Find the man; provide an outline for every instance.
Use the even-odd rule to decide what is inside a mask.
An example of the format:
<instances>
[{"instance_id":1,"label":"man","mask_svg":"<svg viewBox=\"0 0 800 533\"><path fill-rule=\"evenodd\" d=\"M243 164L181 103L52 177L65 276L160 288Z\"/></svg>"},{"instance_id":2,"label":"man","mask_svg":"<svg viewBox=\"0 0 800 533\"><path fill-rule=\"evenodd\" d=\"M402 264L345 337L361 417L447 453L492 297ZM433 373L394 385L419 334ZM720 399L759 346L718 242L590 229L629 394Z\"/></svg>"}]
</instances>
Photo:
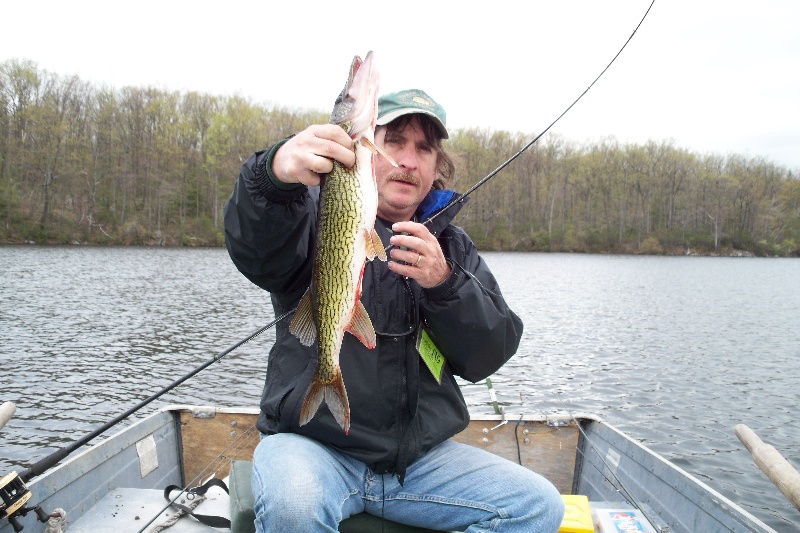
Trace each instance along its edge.
<instances>
[{"instance_id":1,"label":"man","mask_svg":"<svg viewBox=\"0 0 800 533\"><path fill-rule=\"evenodd\" d=\"M396 161L397 169L384 157L377 156L378 218L374 227L384 243L390 243L389 262L368 261L363 274L361 299L377 331L377 347L370 350L352 335L345 335L339 358L351 409L351 426L347 435L324 406L309 423L299 426L299 408L316 367L316 347L304 347L288 330L288 320L278 324L275 343L270 353L258 427L264 436L254 455L253 490L258 531L336 531L340 520L365 511L404 524L443 530L546 532L558 530L564 505L556 489L541 476L482 450L447 440L467 426L469 415L454 375L475 382L492 374L517 351L523 324L507 305L492 274L465 233L450 223L458 208L450 208L427 225L422 223L455 193L442 189L455 169L441 142L448 137L444 109L421 90L408 90L380 97L375 143ZM332 171L333 159L348 167L354 165L353 140L337 125L315 125L246 160L225 211L226 244L233 262L247 278L270 293L276 316L294 309L310 282L321 174ZM416 344L423 328L446 359L442 368L429 368Z\"/></svg>"}]
</instances>

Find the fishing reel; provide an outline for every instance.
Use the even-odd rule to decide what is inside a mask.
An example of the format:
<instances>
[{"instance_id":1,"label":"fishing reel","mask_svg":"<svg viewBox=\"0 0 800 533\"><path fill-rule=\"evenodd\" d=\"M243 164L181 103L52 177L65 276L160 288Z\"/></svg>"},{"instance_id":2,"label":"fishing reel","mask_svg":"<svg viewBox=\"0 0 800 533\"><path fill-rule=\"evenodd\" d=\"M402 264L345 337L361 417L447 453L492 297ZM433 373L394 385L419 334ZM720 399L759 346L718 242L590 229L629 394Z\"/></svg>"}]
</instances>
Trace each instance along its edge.
<instances>
[{"instance_id":1,"label":"fishing reel","mask_svg":"<svg viewBox=\"0 0 800 533\"><path fill-rule=\"evenodd\" d=\"M29 508L23 506L31 499L32 494L25 484L23 480L15 471L0 478L0 520L7 519L17 533L23 530L22 524L18 521L18 517L25 517L30 510L35 512L39 521L45 523L51 517L38 505ZM15 411L15 405L10 402L5 402L0 407L0 430L12 416Z\"/></svg>"},{"instance_id":2,"label":"fishing reel","mask_svg":"<svg viewBox=\"0 0 800 533\"><path fill-rule=\"evenodd\" d=\"M24 505L32 496L31 492L16 472L13 472L4 476L0 480L0 519L7 519L17 533L23 530L23 526L17 518L26 516L30 511L34 511L39 521L45 524L51 516L43 510L39 505L32 507L24 507Z\"/></svg>"}]
</instances>

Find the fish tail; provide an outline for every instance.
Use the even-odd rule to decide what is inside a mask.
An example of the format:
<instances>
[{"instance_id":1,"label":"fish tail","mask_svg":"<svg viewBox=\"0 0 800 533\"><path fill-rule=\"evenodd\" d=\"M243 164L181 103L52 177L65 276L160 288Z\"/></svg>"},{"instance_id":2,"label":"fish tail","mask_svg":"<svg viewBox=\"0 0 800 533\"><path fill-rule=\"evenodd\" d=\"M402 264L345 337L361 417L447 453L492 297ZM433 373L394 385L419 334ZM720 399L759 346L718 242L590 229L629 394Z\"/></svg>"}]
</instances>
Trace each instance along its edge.
<instances>
[{"instance_id":1,"label":"fish tail","mask_svg":"<svg viewBox=\"0 0 800 533\"><path fill-rule=\"evenodd\" d=\"M350 412L348 399L341 371L337 369L331 382L324 382L316 376L309 386L302 404L300 414L300 426L304 425L312 420L324 399L337 422L343 429L345 434L349 434L350 420Z\"/></svg>"}]
</instances>

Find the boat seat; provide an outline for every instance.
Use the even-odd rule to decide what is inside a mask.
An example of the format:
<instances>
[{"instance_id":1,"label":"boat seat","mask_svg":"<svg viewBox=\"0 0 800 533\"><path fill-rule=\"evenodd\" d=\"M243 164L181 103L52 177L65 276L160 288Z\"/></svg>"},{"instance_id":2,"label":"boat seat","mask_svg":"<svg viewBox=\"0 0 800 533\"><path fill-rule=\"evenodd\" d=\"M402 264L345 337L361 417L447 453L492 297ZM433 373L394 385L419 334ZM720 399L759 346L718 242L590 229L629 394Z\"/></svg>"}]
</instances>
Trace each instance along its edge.
<instances>
[{"instance_id":1,"label":"boat seat","mask_svg":"<svg viewBox=\"0 0 800 533\"><path fill-rule=\"evenodd\" d=\"M254 499L251 486L252 462L238 460L231 463L229 482L231 529L231 533L255 533L255 526ZM373 532L396 533L437 533L433 530L400 524L375 516L366 513L362 513L350 517L342 521L339 526L339 531L346 533L369 533Z\"/></svg>"}]
</instances>

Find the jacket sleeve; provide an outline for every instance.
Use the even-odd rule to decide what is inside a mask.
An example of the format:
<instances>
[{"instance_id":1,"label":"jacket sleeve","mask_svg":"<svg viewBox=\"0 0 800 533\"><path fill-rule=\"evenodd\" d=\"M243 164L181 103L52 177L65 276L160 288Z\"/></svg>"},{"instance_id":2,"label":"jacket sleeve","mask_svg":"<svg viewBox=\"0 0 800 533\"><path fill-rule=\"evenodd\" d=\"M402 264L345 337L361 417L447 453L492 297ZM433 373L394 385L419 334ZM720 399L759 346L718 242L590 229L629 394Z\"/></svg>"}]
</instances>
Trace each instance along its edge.
<instances>
[{"instance_id":1,"label":"jacket sleeve","mask_svg":"<svg viewBox=\"0 0 800 533\"><path fill-rule=\"evenodd\" d=\"M494 373L516 352L521 338L523 327L522 321L508 306L500 291L497 281L467 235L462 230L450 227L455 236L441 240L445 254L451 264L452 272L449 278L439 286L422 291L421 306L423 316L434 337L434 341L452 368L455 374L471 382L482 380Z\"/></svg>"},{"instance_id":2,"label":"jacket sleeve","mask_svg":"<svg viewBox=\"0 0 800 533\"><path fill-rule=\"evenodd\" d=\"M310 282L313 245L315 238L318 188L309 188L303 185L291 186L282 185L270 176L271 157L285 140L268 150L256 153L246 160L242 166L232 194L224 208L225 242L231 259L240 272L256 285L268 291L296 299L300 297Z\"/></svg>"}]
</instances>

